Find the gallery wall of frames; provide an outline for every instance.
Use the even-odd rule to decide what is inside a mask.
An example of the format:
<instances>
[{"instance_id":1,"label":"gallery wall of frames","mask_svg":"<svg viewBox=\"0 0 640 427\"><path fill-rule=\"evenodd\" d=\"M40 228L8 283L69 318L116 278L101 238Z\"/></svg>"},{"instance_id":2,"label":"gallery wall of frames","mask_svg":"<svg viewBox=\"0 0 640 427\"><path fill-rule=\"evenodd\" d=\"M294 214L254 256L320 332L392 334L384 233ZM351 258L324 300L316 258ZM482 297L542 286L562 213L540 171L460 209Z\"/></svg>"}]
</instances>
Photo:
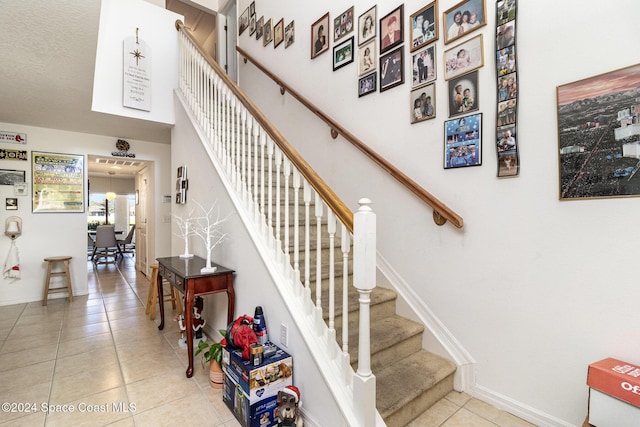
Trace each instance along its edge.
<instances>
[{"instance_id":1,"label":"gallery wall of frames","mask_svg":"<svg viewBox=\"0 0 640 427\"><path fill-rule=\"evenodd\" d=\"M486 0L464 0L441 13L435 0L415 10L406 11L403 3L391 10L379 11L376 4L357 15L354 6L338 11L328 11L317 18L308 29L303 29L311 60L331 51L332 72L338 72L346 66L357 67L354 95L361 97L405 87L408 93L407 111L410 123L418 125L435 118L439 114L446 115L442 141L444 170L482 165L482 141L483 137L480 89L478 70L485 65L485 39L477 30L487 25ZM517 144L516 120L517 100L515 32L516 0L499 0L494 4L497 21L495 47L487 49L495 53L497 88L484 88L496 93L498 111L495 136L499 177L518 176L520 165ZM282 18L259 16L253 1L239 16L239 36L247 35L265 47L272 46L276 50L283 44L285 50L295 42L295 23ZM436 82L439 77L446 82L446 94L440 94L436 103ZM444 45L443 52L438 52L439 45L434 43L442 38ZM492 96L482 93L488 104L493 107ZM441 59L443 75L438 77L438 63Z\"/></svg>"}]
</instances>

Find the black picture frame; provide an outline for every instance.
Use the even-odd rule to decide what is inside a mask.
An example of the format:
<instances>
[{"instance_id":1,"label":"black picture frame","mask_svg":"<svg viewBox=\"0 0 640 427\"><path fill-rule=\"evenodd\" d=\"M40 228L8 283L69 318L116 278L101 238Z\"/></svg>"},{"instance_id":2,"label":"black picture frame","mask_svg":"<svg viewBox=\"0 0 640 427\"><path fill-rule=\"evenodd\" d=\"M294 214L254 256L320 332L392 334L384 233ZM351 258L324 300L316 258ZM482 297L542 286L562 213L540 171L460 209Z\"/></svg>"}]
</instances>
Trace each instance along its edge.
<instances>
[{"instance_id":1,"label":"black picture frame","mask_svg":"<svg viewBox=\"0 0 640 427\"><path fill-rule=\"evenodd\" d=\"M402 84L404 83L404 46L401 46L392 51L380 56L379 62L380 78L380 92L382 92Z\"/></svg>"},{"instance_id":2,"label":"black picture frame","mask_svg":"<svg viewBox=\"0 0 640 427\"><path fill-rule=\"evenodd\" d=\"M352 36L347 40L334 46L333 51L333 72L353 62L354 60L354 37Z\"/></svg>"},{"instance_id":3,"label":"black picture frame","mask_svg":"<svg viewBox=\"0 0 640 427\"><path fill-rule=\"evenodd\" d=\"M381 54L386 52L403 43L404 39L404 3L380 19L379 28L380 48L379 50Z\"/></svg>"},{"instance_id":4,"label":"black picture frame","mask_svg":"<svg viewBox=\"0 0 640 427\"><path fill-rule=\"evenodd\" d=\"M374 72L362 77L358 81L358 97L362 97L368 95L377 91L377 72Z\"/></svg>"},{"instance_id":5,"label":"black picture frame","mask_svg":"<svg viewBox=\"0 0 640 427\"><path fill-rule=\"evenodd\" d=\"M0 169L0 185L9 185L13 186L16 183L25 182L26 171L22 170L18 170Z\"/></svg>"}]
</instances>

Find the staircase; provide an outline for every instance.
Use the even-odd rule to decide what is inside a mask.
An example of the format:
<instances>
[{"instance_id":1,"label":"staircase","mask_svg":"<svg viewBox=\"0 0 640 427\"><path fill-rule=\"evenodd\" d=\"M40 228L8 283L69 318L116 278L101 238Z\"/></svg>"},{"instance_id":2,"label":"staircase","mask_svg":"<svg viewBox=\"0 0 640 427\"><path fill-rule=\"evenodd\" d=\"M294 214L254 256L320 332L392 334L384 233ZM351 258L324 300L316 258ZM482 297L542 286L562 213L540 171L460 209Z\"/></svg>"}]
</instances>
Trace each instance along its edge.
<instances>
[{"instance_id":1,"label":"staircase","mask_svg":"<svg viewBox=\"0 0 640 427\"><path fill-rule=\"evenodd\" d=\"M371 367L376 379L376 391L377 409L387 425L391 427L405 426L453 390L453 378L456 368L455 363L422 349L423 325L395 314L397 293L389 289L376 286L371 295L370 321L371 337ZM349 334L348 338L350 358L353 369L357 371L358 353L358 333L359 311L357 290L350 286L348 303ZM321 284L321 301L325 322L329 323L329 273L323 273ZM343 306L341 302L337 302L335 310L336 335L341 346ZM341 277L336 280L335 295L342 295L342 263L336 262L335 273ZM323 237L322 243L325 248L331 243ZM322 272L328 272L328 266L323 261ZM311 285L313 295L315 295L316 284L314 280ZM311 265L316 266L315 254L312 254L313 260ZM293 236L293 226L290 226L289 236ZM310 277L315 278L315 268L313 268ZM311 234L311 240L315 240L317 236ZM304 259L304 253L300 253L300 260ZM293 223L292 217L288 223Z\"/></svg>"},{"instance_id":2,"label":"staircase","mask_svg":"<svg viewBox=\"0 0 640 427\"><path fill-rule=\"evenodd\" d=\"M212 60L205 58L186 33L182 33L180 100L188 111L211 159L245 224L253 230L253 236L280 291L289 294L283 300L293 318L305 319L296 323L324 376L347 423L356 426L405 426L453 389L454 364L421 348L424 325L396 315L396 294L391 290L375 286L375 216L366 200L362 200L360 209L354 214L316 174L279 133Z\"/></svg>"}]
</instances>

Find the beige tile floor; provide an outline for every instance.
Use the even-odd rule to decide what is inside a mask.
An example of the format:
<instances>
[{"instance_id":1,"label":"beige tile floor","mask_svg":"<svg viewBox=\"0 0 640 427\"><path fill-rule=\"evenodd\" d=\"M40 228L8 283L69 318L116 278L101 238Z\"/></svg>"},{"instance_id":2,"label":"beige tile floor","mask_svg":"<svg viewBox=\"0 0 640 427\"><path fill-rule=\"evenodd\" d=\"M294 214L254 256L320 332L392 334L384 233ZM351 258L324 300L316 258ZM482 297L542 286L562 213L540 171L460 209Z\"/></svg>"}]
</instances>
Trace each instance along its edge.
<instances>
[{"instance_id":1,"label":"beige tile floor","mask_svg":"<svg viewBox=\"0 0 640 427\"><path fill-rule=\"evenodd\" d=\"M222 401L221 391L209 387L207 370L202 369L197 361L193 378L189 379L184 374L187 364L186 351L178 346L178 329L169 306L164 331L157 330L158 320L152 321L144 314L149 282L146 277L136 272L129 256L117 265L102 265L95 267L90 263L88 278L90 296L76 297L71 303L64 299L50 299L46 308L37 302L0 307L0 403L15 404L0 412L0 426L172 426L182 424L235 427L240 426ZM519 427L532 425L461 393L452 393L409 425L412 427L482 427L486 426Z\"/></svg>"}]
</instances>

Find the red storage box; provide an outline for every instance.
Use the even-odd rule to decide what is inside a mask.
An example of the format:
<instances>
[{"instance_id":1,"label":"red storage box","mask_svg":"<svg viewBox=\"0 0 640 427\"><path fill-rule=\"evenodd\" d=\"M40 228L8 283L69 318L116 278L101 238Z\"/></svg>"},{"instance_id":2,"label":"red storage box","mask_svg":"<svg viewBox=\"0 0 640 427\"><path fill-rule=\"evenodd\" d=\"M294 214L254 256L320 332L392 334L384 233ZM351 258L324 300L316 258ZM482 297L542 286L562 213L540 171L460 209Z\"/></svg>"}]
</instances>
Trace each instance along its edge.
<instances>
[{"instance_id":1,"label":"red storage box","mask_svg":"<svg viewBox=\"0 0 640 427\"><path fill-rule=\"evenodd\" d=\"M589 406L589 423L598 427L635 427L640 426L640 367L611 357L589 365L587 383L590 387Z\"/></svg>"}]
</instances>

